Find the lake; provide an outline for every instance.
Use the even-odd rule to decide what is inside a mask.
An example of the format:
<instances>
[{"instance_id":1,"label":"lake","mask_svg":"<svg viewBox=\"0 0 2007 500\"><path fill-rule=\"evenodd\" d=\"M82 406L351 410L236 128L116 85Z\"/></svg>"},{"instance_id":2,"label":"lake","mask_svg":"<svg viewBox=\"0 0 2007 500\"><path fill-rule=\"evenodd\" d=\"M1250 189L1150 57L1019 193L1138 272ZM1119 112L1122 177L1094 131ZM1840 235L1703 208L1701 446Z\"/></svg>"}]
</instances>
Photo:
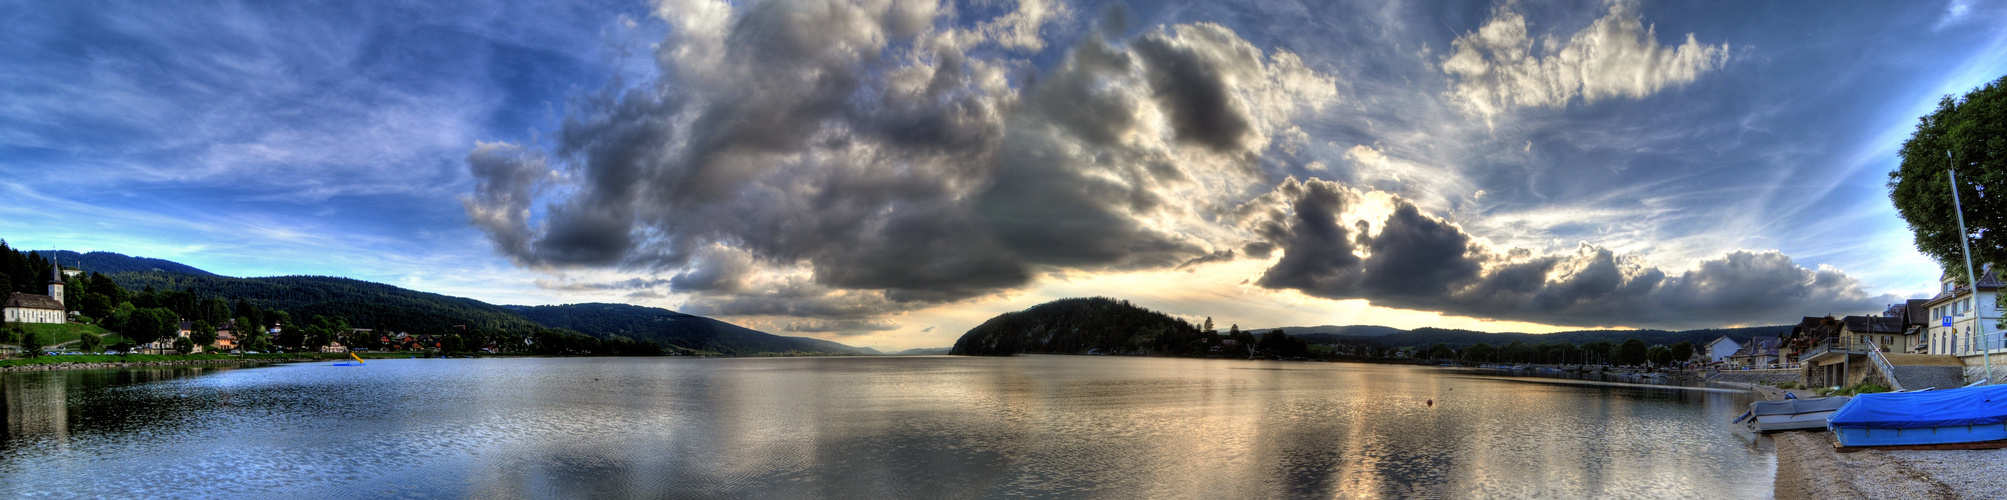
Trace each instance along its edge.
<instances>
[{"instance_id":1,"label":"lake","mask_svg":"<svg viewBox=\"0 0 2007 500\"><path fill-rule=\"evenodd\" d=\"M52 496L305 498L371 496L516 498L695 497L975 498L1009 496L1143 498L1363 497L1650 498L1761 498L1771 496L1775 461L1767 443L1727 424L1753 399L1747 392L1503 376L1474 371L1398 365L1072 356L981 358L935 356L723 359L653 358L406 359L371 361L365 366L296 365L0 373L6 427L0 438L0 497Z\"/></svg>"}]
</instances>

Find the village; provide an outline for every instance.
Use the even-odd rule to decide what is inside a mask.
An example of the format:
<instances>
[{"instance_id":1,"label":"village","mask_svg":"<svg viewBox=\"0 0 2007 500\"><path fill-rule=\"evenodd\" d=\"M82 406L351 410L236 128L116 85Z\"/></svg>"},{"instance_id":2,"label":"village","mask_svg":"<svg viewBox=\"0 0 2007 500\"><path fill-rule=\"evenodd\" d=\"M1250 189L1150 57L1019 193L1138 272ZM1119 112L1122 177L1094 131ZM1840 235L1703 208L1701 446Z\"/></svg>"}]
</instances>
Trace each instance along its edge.
<instances>
[{"instance_id":1,"label":"village","mask_svg":"<svg viewBox=\"0 0 2007 500\"><path fill-rule=\"evenodd\" d=\"M109 337L119 334L129 342L105 345L102 338L83 338L54 345L36 347L33 353L22 353L26 345L0 346L0 354L61 355L105 354L180 355L209 353L258 354L269 352L315 352L329 354L356 352L398 352L477 351L487 353L504 352L499 338L482 339L479 345L471 345L459 335L440 333L417 333L348 327L346 321L320 318L312 325L289 325L283 319L266 324L253 324L245 318L232 318L214 326L204 321L174 317L172 334L143 339L121 332L82 335L89 337ZM8 325L47 324L66 324L85 319L73 305L66 303L65 290L68 280L82 275L81 269L53 266L45 294L11 293L0 308L0 316ZM269 339L284 337L289 328L307 330L295 347L276 346Z\"/></svg>"},{"instance_id":2,"label":"village","mask_svg":"<svg viewBox=\"0 0 2007 500\"><path fill-rule=\"evenodd\" d=\"M1805 317L1784 337L1759 336L1743 339L1718 338L1700 348L1703 365L1716 369L1749 372L1735 380L1759 380L1767 382L1796 382L1807 387L1842 387L1873 384L1892 391L1953 388L1998 378L2007 369L1990 367L2007 364L2007 357L1992 359L1994 355L2007 354L2001 343L2000 312L1996 302L2004 272L1987 267L1976 287L1957 284L1948 277L1942 278L1939 293L1927 299L1914 299L1891 305L1878 315L1862 315Z\"/></svg>"}]
</instances>

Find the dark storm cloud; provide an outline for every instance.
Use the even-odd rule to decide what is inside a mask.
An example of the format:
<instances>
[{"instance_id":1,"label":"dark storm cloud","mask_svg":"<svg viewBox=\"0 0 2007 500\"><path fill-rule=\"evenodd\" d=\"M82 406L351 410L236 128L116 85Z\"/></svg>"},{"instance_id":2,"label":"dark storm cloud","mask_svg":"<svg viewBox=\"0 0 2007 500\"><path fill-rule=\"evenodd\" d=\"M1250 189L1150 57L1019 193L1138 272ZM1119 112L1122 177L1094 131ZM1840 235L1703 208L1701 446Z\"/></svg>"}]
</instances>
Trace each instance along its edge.
<instances>
[{"instance_id":1,"label":"dark storm cloud","mask_svg":"<svg viewBox=\"0 0 2007 500\"><path fill-rule=\"evenodd\" d=\"M1239 110L1227 87L1230 83L1219 78L1222 70L1214 66L1216 60L1201 53L1202 47L1234 46L1231 42L1196 45L1176 44L1168 37L1153 34L1142 38L1133 44L1135 51L1147 64L1156 69L1149 82L1155 96L1170 115L1178 140L1202 145L1223 152L1241 152L1252 133L1251 120L1244 111ZM1207 30L1198 32L1199 36L1230 37L1237 41L1238 37L1233 34ZM1260 53L1239 55L1244 59L1260 59Z\"/></svg>"},{"instance_id":2,"label":"dark storm cloud","mask_svg":"<svg viewBox=\"0 0 2007 500\"><path fill-rule=\"evenodd\" d=\"M1292 55L1277 53L1272 59L1221 26L1179 26L1149 31L1123 45L1090 33L1031 84L1013 84L1009 75L1024 62L969 55L984 44L1025 47L1021 38L999 43L941 23L927 4L784 7L779 3L747 6L729 20L670 17L672 34L656 51L661 79L640 86L579 98L555 138L549 161L513 148L468 156L478 191L466 201L467 211L505 254L529 266L614 266L674 271L673 290L710 293L685 307L722 315L847 315L896 311L1022 287L1041 271L1166 268L1208 256L1205 242L1160 222L1189 216L1191 200L1169 203L1165 194L1225 176L1252 176L1266 137L1285 111L1330 94L1330 81L1311 73ZM748 292L747 281L806 268L813 281L784 291ZM559 194L539 211L531 200L541 188ZM1153 116L1173 116L1168 135L1154 130ZM1295 99L1266 95L1320 86Z\"/></svg>"},{"instance_id":3,"label":"dark storm cloud","mask_svg":"<svg viewBox=\"0 0 2007 500\"><path fill-rule=\"evenodd\" d=\"M926 302L896 300L888 296L890 292L875 290L835 290L802 280L790 280L777 285L734 293L707 293L697 294L683 304L679 310L686 313L709 316L777 316L834 320L872 320L933 305Z\"/></svg>"},{"instance_id":4,"label":"dark storm cloud","mask_svg":"<svg viewBox=\"0 0 2007 500\"><path fill-rule=\"evenodd\" d=\"M1243 207L1259 207L1262 201L1281 202L1275 205L1244 211L1243 217L1252 217L1251 232L1267 241L1251 245L1265 244L1285 251L1281 259L1264 273L1257 283L1262 287L1306 290L1351 290L1357 287L1360 259L1354 252L1349 230L1339 219L1347 205L1356 201L1353 193L1338 184L1317 179L1300 182L1291 177L1269 194Z\"/></svg>"},{"instance_id":5,"label":"dark storm cloud","mask_svg":"<svg viewBox=\"0 0 2007 500\"><path fill-rule=\"evenodd\" d=\"M839 335L857 335L875 332L896 330L901 326L895 322L876 320L807 320L788 323L783 330L791 332L820 333L833 333Z\"/></svg>"},{"instance_id":6,"label":"dark storm cloud","mask_svg":"<svg viewBox=\"0 0 2007 500\"><path fill-rule=\"evenodd\" d=\"M1201 264L1232 261L1237 258L1236 250L1228 249L1218 251L1188 260L1176 267L1182 269Z\"/></svg>"},{"instance_id":7,"label":"dark storm cloud","mask_svg":"<svg viewBox=\"0 0 2007 500\"><path fill-rule=\"evenodd\" d=\"M1781 321L1796 316L1870 311L1898 299L1891 295L1870 295L1861 282L1831 268L1807 269L1779 252L1733 251L1675 277L1600 247L1585 244L1574 253L1537 256L1520 248L1498 254L1479 244L1456 226L1422 213L1415 206L1397 198L1376 234L1364 220L1349 227L1340 220L1357 197L1348 188L1325 181L1288 179L1272 192L1241 207L1243 226L1284 254L1255 284L1272 289L1291 289L1329 299L1364 299L1381 306L1562 325L1621 325L1677 328Z\"/></svg>"},{"instance_id":8,"label":"dark storm cloud","mask_svg":"<svg viewBox=\"0 0 2007 500\"><path fill-rule=\"evenodd\" d=\"M749 259L738 253L720 250L707 252L669 280L668 284L677 292L737 292L743 288L748 275L752 272L753 266Z\"/></svg>"},{"instance_id":9,"label":"dark storm cloud","mask_svg":"<svg viewBox=\"0 0 2007 500\"><path fill-rule=\"evenodd\" d=\"M513 256L527 253L533 237L527 225L531 205L538 190L553 175L542 159L514 145L481 143L465 157L469 170L477 181L474 193L461 201L473 224L484 231L502 253Z\"/></svg>"},{"instance_id":10,"label":"dark storm cloud","mask_svg":"<svg viewBox=\"0 0 2007 500\"><path fill-rule=\"evenodd\" d=\"M645 290L659 287L669 284L669 280L642 278L634 278L632 279L609 282L565 282L550 280L537 280L533 283L540 288L556 290Z\"/></svg>"}]
</instances>

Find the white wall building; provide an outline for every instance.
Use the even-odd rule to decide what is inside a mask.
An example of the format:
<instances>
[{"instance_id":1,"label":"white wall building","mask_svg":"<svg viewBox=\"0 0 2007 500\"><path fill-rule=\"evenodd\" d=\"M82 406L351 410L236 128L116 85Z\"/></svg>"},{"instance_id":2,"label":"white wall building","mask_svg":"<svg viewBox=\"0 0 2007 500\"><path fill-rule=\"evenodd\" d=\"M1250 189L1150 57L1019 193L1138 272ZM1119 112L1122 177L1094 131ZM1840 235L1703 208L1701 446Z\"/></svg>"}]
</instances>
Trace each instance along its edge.
<instances>
[{"instance_id":1,"label":"white wall building","mask_svg":"<svg viewBox=\"0 0 2007 500\"><path fill-rule=\"evenodd\" d=\"M1715 340L1705 344L1704 354L1709 362L1723 362L1730 356L1734 354L1741 349L1741 345L1737 343L1725 336L1723 336Z\"/></svg>"},{"instance_id":2,"label":"white wall building","mask_svg":"<svg viewBox=\"0 0 2007 500\"><path fill-rule=\"evenodd\" d=\"M64 283L60 278L60 266L56 266L57 271L52 271L52 278L48 285L48 295L40 295L21 293L12 293L0 307L0 318L7 322L62 324L68 321L64 303Z\"/></svg>"},{"instance_id":3,"label":"white wall building","mask_svg":"<svg viewBox=\"0 0 2007 500\"><path fill-rule=\"evenodd\" d=\"M1984 277L1978 282L1976 297L1971 286L1955 286L1948 275L1941 278L1941 292L1923 304L1930 313L1927 350L1931 354L1937 354L1972 357L1966 360L1968 365L1979 365L1983 340L1990 339L1992 354L2007 353L2007 345L2003 345L1999 318L2003 314L1996 305L1996 295L2002 284L2001 273L1993 270L1989 267L1980 273ZM1981 318L1986 318L1984 329L1986 339L1978 338Z\"/></svg>"}]
</instances>

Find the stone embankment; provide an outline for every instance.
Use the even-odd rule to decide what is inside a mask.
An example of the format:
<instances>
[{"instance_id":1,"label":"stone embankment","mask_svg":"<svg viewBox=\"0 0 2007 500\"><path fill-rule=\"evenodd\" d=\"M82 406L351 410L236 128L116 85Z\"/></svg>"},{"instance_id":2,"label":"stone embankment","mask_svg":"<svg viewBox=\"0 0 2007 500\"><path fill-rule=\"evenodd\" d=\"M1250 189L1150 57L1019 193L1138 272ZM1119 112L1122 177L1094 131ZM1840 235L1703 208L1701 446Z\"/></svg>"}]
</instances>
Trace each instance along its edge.
<instances>
[{"instance_id":1,"label":"stone embankment","mask_svg":"<svg viewBox=\"0 0 2007 500\"><path fill-rule=\"evenodd\" d=\"M1797 382L1801 380L1801 373L1797 370L1734 370L1730 371L1723 371L1706 379L1711 382L1716 382L1742 384L1776 384L1786 382Z\"/></svg>"}]
</instances>

